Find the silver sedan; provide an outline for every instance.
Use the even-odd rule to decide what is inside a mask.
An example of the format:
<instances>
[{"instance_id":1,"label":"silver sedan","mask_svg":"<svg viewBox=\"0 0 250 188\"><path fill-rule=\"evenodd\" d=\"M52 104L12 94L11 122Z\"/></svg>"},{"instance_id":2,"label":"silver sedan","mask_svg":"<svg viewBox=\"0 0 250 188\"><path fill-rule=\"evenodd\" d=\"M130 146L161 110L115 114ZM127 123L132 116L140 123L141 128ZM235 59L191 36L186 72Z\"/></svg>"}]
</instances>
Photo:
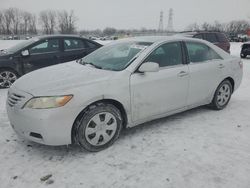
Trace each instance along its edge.
<instances>
[{"instance_id":1,"label":"silver sedan","mask_svg":"<svg viewBox=\"0 0 250 188\"><path fill-rule=\"evenodd\" d=\"M20 78L9 88L7 103L7 111L11 125L18 135L35 142L50 145L66 145L74 143L78 144L88 151L99 151L110 146L119 136L123 128L133 127L142 123L203 105L208 105L217 110L225 108L229 101L233 92L239 87L242 79L243 66L240 59L232 56L210 43L202 40L179 37L139 37L121 40L107 45L80 60L50 67L35 71Z\"/></svg>"}]
</instances>

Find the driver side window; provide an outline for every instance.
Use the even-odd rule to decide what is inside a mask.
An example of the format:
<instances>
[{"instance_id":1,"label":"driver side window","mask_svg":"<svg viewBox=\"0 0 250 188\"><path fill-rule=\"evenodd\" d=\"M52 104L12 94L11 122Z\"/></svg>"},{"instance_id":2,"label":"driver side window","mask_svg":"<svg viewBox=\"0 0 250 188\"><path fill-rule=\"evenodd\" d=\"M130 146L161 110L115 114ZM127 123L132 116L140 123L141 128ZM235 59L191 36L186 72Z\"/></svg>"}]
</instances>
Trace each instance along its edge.
<instances>
[{"instance_id":1,"label":"driver side window","mask_svg":"<svg viewBox=\"0 0 250 188\"><path fill-rule=\"evenodd\" d=\"M29 49L29 53L32 54L38 54L43 53L54 52L59 51L59 40L57 39L48 39L46 40L41 42Z\"/></svg>"},{"instance_id":2,"label":"driver side window","mask_svg":"<svg viewBox=\"0 0 250 188\"><path fill-rule=\"evenodd\" d=\"M171 42L162 45L155 50L146 58L145 62L153 62L158 63L160 67L173 66L182 64L182 54L181 43L179 42Z\"/></svg>"}]
</instances>

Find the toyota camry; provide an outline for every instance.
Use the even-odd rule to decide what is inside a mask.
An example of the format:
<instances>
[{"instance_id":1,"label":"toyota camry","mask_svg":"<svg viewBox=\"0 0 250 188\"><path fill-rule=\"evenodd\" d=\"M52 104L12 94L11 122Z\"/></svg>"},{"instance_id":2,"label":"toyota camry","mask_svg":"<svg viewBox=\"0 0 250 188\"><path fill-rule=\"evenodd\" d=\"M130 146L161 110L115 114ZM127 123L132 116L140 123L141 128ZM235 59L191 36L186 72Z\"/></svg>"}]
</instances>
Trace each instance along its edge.
<instances>
[{"instance_id":1,"label":"toyota camry","mask_svg":"<svg viewBox=\"0 0 250 188\"><path fill-rule=\"evenodd\" d=\"M18 135L32 141L48 145L59 145L78 144L88 151L99 151L108 147L116 141L123 129L135 126L151 120L163 117L203 105L208 105L217 111L226 107L233 93L239 86L242 79L243 65L240 58L234 57L209 42L202 40L175 36L177 37L140 37L120 40L106 45L78 61L53 66L32 72L18 79L9 89L7 101L7 112L11 125Z\"/></svg>"}]
</instances>

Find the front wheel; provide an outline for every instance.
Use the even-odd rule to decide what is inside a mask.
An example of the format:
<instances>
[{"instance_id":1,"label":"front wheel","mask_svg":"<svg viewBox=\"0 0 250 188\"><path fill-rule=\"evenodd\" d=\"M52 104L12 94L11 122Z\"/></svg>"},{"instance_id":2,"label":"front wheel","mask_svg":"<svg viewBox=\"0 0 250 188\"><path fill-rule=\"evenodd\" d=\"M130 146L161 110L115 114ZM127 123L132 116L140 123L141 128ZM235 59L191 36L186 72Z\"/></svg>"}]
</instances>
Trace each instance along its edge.
<instances>
[{"instance_id":1,"label":"front wheel","mask_svg":"<svg viewBox=\"0 0 250 188\"><path fill-rule=\"evenodd\" d=\"M7 69L0 69L0 88L8 88L17 80L18 76L14 71Z\"/></svg>"},{"instance_id":2,"label":"front wheel","mask_svg":"<svg viewBox=\"0 0 250 188\"><path fill-rule=\"evenodd\" d=\"M241 54L241 58L246 58L247 55L243 54Z\"/></svg>"},{"instance_id":3,"label":"front wheel","mask_svg":"<svg viewBox=\"0 0 250 188\"><path fill-rule=\"evenodd\" d=\"M221 110L225 108L229 102L231 97L232 91L232 85L230 81L228 80L224 80L218 87L214 95L213 102L212 100L211 107L216 110Z\"/></svg>"},{"instance_id":4,"label":"front wheel","mask_svg":"<svg viewBox=\"0 0 250 188\"><path fill-rule=\"evenodd\" d=\"M122 119L120 111L112 104L100 103L92 105L81 115L80 120L77 124L75 130L75 141L82 147L87 151L96 152L104 149L112 145L116 141L120 134L122 127Z\"/></svg>"}]
</instances>

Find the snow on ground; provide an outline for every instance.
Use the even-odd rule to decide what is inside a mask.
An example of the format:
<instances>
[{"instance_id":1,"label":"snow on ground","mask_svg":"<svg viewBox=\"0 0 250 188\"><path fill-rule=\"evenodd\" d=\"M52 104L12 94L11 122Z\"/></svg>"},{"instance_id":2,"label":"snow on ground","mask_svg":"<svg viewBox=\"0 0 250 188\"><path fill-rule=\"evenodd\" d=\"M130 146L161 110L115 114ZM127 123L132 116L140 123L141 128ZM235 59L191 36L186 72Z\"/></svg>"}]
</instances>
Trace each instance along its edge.
<instances>
[{"instance_id":1,"label":"snow on ground","mask_svg":"<svg viewBox=\"0 0 250 188\"><path fill-rule=\"evenodd\" d=\"M97 153L91 153L83 151L76 146L51 147L37 144L18 138L10 126L5 109L5 103L7 90L0 90L0 188L41 188L46 187L75 188L80 187L105 188L134 187L181 188L250 188L250 182L250 88L250 59L244 61L244 76L242 85L234 94L227 108L221 111L214 111L204 107L197 108L189 111L144 124L135 128L124 131L121 137L112 147ZM239 56L240 43L232 43L232 54ZM52 173L51 181L43 182L39 178Z\"/></svg>"}]
</instances>

